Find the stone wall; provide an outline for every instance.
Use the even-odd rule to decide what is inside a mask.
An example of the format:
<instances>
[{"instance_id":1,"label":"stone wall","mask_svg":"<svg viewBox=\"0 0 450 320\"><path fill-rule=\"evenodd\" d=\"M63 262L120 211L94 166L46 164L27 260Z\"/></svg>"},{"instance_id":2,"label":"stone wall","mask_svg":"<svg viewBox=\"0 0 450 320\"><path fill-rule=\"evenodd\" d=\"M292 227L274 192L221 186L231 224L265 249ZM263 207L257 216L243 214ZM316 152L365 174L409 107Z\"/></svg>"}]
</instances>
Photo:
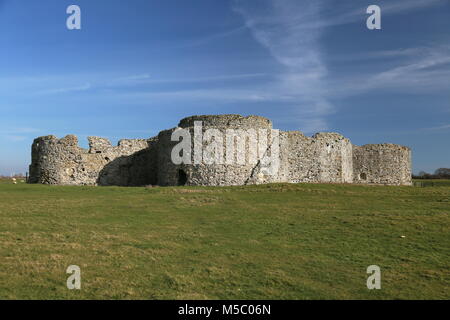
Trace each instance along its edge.
<instances>
[{"instance_id":1,"label":"stone wall","mask_svg":"<svg viewBox=\"0 0 450 320\"><path fill-rule=\"evenodd\" d=\"M412 184L411 162L411 150L407 147L391 144L371 144L362 146L353 146L353 167L354 183L377 184L402 185L408 185Z\"/></svg>"},{"instance_id":2,"label":"stone wall","mask_svg":"<svg viewBox=\"0 0 450 320\"><path fill-rule=\"evenodd\" d=\"M32 162L30 166L30 183L37 183L63 185L118 185L122 186L133 185L141 185L151 183L156 183L156 171L152 161L154 157L151 146L155 144L155 140L132 140L128 139L120 140L118 146L112 146L108 139L95 137L88 137L89 149L79 148L77 136L69 135L59 140L54 136L46 136L35 139L32 146Z\"/></svg>"},{"instance_id":3,"label":"stone wall","mask_svg":"<svg viewBox=\"0 0 450 320\"><path fill-rule=\"evenodd\" d=\"M262 182L260 172L257 168L258 163L250 160L255 159L267 151L267 147L262 150L257 149L262 139L270 140L272 125L271 121L265 118L256 116L245 117L237 115L224 115L222 116L194 116L181 120L177 128L163 131L158 136L159 145L158 158L158 184L165 186L182 184L189 185L219 186L232 185L241 185ZM189 130L192 141L189 157L192 164L174 164L171 160L171 154L174 146L178 144L178 141L171 141L172 132L181 129ZM204 155L208 152L208 146L215 141L219 138L223 147L221 154L221 161L209 164L204 161L195 162L195 153L201 154L201 159L205 159ZM202 122L202 131L194 132L194 122ZM205 134L208 129L216 129L216 135L208 138ZM255 139L251 140L250 136L245 135L253 130ZM227 141L227 135L233 134L233 141ZM228 163L226 158L230 156L232 160ZM238 163L240 157L246 162ZM195 149L196 144L201 148Z\"/></svg>"},{"instance_id":4,"label":"stone wall","mask_svg":"<svg viewBox=\"0 0 450 320\"><path fill-rule=\"evenodd\" d=\"M293 131L284 133L282 146L283 172L284 180L291 183L306 182L345 183L351 183L353 179L352 158L352 146L349 140L336 133L318 133L311 137L307 137L300 132L296 131Z\"/></svg>"},{"instance_id":5,"label":"stone wall","mask_svg":"<svg viewBox=\"0 0 450 320\"><path fill-rule=\"evenodd\" d=\"M348 139L337 133L318 133L310 138L298 131L273 131L271 120L258 116L222 115L220 116L194 116L182 119L176 128L161 131L158 136L148 139L128 139L120 140L117 146L112 146L108 139L96 137L88 137L89 149L79 148L77 138L71 134L59 140L54 136L46 136L35 139L32 148L32 162L30 166L30 183L70 185L114 185L123 186L160 185L164 186L179 185L190 185L217 186L255 184L276 182L349 183L411 185L411 150L406 147L390 144L355 146ZM191 137L191 147L184 151L190 163L174 164L171 158L172 152L179 141L172 141L172 134L183 129L187 130ZM200 151L200 159L210 151L213 156L217 155L217 150L211 147L220 141L223 148L218 154L223 161L210 164L204 161L196 161L195 155ZM270 174L270 165L260 160L263 155L269 157L278 153L279 157L276 174ZM202 129L194 131L195 121L202 123ZM214 135L206 136L207 129L214 129ZM244 159L241 164L236 159Z\"/></svg>"}]
</instances>

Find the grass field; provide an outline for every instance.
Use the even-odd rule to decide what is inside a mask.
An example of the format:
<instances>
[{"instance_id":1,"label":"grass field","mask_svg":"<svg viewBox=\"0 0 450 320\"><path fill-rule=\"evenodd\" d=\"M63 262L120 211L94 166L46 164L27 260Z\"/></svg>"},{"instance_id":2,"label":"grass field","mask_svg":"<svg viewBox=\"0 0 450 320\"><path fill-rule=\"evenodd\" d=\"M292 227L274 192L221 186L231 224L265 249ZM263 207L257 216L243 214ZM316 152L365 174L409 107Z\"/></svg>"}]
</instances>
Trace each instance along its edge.
<instances>
[{"instance_id":1,"label":"grass field","mask_svg":"<svg viewBox=\"0 0 450 320\"><path fill-rule=\"evenodd\" d=\"M439 186L445 186L450 187L450 180L444 179L415 179L413 182L414 186L422 187Z\"/></svg>"},{"instance_id":2,"label":"grass field","mask_svg":"<svg viewBox=\"0 0 450 320\"><path fill-rule=\"evenodd\" d=\"M153 188L93 187L69 187L17 184L2 180L0 188L0 299L450 299L450 186L403 187L309 184L288 185L280 184L258 186L213 188L187 187ZM82 290L67 290L65 269L72 263L81 267ZM367 266L376 264L381 268L381 290L367 290Z\"/></svg>"}]
</instances>

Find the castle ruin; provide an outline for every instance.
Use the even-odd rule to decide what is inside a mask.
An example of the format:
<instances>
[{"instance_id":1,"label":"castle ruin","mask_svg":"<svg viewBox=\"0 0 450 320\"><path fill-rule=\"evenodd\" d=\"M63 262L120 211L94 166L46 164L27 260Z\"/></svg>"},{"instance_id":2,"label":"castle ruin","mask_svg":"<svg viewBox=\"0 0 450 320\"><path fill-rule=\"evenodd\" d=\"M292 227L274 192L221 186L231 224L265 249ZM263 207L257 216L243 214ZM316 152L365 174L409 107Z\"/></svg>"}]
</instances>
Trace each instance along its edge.
<instances>
[{"instance_id":1,"label":"castle ruin","mask_svg":"<svg viewBox=\"0 0 450 320\"><path fill-rule=\"evenodd\" d=\"M194 123L199 121L203 123L202 131L213 128L215 132L224 134L220 139L225 139L225 132L231 130L255 130L257 142L270 139L271 121L261 116L220 115L194 116L182 119L176 128L162 131L155 137L147 139L121 139L117 146L112 146L108 139L96 137L88 137L89 149L79 148L77 136L71 135L59 139L52 135L37 138L33 141L29 183L64 185L138 186L151 185L171 186L182 185L213 186L242 185L280 182L295 183L305 182L318 183L342 183L404 185L411 185L411 151L408 147L392 144L372 144L360 146L353 145L350 140L337 133L318 133L309 138L298 131L280 131L276 147L279 154L279 165L276 174L267 175L260 161L256 163L249 161L252 154L272 153L273 144L268 143L266 151L256 147L247 138L238 136L233 143L244 143L241 147L227 147L224 151L224 156L236 157L236 153L243 153L245 163L187 163L175 164L171 158L173 149L179 142L172 139L173 132L182 128L194 133ZM195 150L189 150L186 155L193 158ZM261 135L267 128L268 136Z\"/></svg>"}]
</instances>

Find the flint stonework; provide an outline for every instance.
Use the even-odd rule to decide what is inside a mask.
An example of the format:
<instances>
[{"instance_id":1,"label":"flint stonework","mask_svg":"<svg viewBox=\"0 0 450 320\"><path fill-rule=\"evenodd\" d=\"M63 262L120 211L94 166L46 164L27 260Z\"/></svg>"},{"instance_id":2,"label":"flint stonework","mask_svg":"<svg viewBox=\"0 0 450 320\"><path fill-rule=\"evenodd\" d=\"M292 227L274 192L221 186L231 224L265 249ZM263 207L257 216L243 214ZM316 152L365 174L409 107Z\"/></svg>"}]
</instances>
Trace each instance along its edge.
<instances>
[{"instance_id":1,"label":"flint stonework","mask_svg":"<svg viewBox=\"0 0 450 320\"><path fill-rule=\"evenodd\" d=\"M346 183L400 185L411 185L411 151L408 147L392 144L373 144L361 146L353 145L350 140L337 133L318 133L309 138L299 131L279 131L277 150L279 157L279 165L275 174L268 174L261 161L251 161L255 155L270 154L275 152L271 120L259 116L221 115L188 117L181 120L177 128L162 131L155 137L147 139L121 139L117 146L112 146L108 139L96 137L88 137L89 149L79 148L77 136L71 135L59 139L52 135L37 138L33 141L29 183L36 183L62 185L102 185L135 186L151 185L172 186L178 185L221 186L255 184L279 182L296 183L304 182L319 183ZM208 129L217 129L223 139L224 159L246 159L243 164L225 162L211 164L195 161L194 156L196 151L205 152L207 145L201 136L195 135L194 122L202 121L202 134ZM193 158L190 164L174 164L171 159L171 151L178 141L171 141L172 132L179 127L190 131L192 139L192 146L189 156ZM247 143L241 149L227 141L226 135L231 129L257 132L254 143L244 138Z\"/></svg>"}]
</instances>

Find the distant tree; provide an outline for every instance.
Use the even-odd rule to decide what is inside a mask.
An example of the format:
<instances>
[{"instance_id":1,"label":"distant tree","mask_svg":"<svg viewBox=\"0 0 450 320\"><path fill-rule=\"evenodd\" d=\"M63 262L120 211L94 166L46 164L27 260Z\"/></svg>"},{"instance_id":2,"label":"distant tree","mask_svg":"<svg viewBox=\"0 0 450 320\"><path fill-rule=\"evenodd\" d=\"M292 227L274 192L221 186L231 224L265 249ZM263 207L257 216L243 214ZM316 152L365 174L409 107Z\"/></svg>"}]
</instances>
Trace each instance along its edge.
<instances>
[{"instance_id":1,"label":"distant tree","mask_svg":"<svg viewBox=\"0 0 450 320\"><path fill-rule=\"evenodd\" d=\"M420 177L425 177L423 176L430 175L424 171L420 171L418 175Z\"/></svg>"},{"instance_id":2,"label":"distant tree","mask_svg":"<svg viewBox=\"0 0 450 320\"><path fill-rule=\"evenodd\" d=\"M449 179L450 177L450 168L438 168L434 173L434 174L436 177L437 178Z\"/></svg>"},{"instance_id":3,"label":"distant tree","mask_svg":"<svg viewBox=\"0 0 450 320\"><path fill-rule=\"evenodd\" d=\"M413 176L414 179L431 179L435 176L433 175L432 175L424 171L420 171L417 176Z\"/></svg>"}]
</instances>

